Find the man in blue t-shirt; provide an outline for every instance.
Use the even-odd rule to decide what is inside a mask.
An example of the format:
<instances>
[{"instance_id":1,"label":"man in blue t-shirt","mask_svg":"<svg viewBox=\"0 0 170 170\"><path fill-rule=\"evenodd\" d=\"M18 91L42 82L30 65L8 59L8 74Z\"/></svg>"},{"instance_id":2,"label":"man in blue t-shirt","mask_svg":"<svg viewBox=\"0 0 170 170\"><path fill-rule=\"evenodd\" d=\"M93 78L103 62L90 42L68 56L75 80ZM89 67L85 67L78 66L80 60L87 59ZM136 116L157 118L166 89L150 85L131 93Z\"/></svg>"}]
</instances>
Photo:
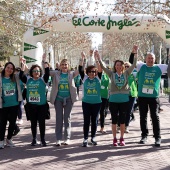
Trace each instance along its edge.
<instances>
[{"instance_id":1,"label":"man in blue t-shirt","mask_svg":"<svg viewBox=\"0 0 170 170\"><path fill-rule=\"evenodd\" d=\"M158 112L159 105L158 101L160 85L161 76L162 74L167 72L167 68L169 68L169 65L163 64L154 64L155 62L155 55L152 53L148 53L146 57L146 63L142 63L137 64L138 78L138 97L139 103L140 121L140 125L142 133L141 134L142 137L139 143L144 145L147 141L148 132L147 121L147 117L148 109L149 107L153 126L153 131L155 139L155 146L160 146L161 142L160 127L160 122ZM136 52L132 52L133 55Z\"/></svg>"}]
</instances>

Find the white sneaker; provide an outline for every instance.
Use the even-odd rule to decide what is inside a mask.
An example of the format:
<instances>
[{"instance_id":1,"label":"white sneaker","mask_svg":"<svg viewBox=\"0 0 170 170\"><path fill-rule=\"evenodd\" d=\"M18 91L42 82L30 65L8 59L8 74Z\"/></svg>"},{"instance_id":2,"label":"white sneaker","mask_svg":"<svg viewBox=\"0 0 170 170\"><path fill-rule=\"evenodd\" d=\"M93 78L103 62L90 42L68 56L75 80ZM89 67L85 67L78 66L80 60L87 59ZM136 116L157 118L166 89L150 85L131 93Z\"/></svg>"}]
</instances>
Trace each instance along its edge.
<instances>
[{"instance_id":1,"label":"white sneaker","mask_svg":"<svg viewBox=\"0 0 170 170\"><path fill-rule=\"evenodd\" d=\"M59 140L56 141L56 146L61 146L61 141Z\"/></svg>"},{"instance_id":2,"label":"white sneaker","mask_svg":"<svg viewBox=\"0 0 170 170\"><path fill-rule=\"evenodd\" d=\"M5 142L3 141L5 140L1 141L0 142L0 149L4 149Z\"/></svg>"},{"instance_id":3,"label":"white sneaker","mask_svg":"<svg viewBox=\"0 0 170 170\"><path fill-rule=\"evenodd\" d=\"M129 133L129 131L128 127L125 127L125 133Z\"/></svg>"},{"instance_id":4,"label":"white sneaker","mask_svg":"<svg viewBox=\"0 0 170 170\"><path fill-rule=\"evenodd\" d=\"M68 139L64 141L64 145L69 145L70 141L69 139Z\"/></svg>"},{"instance_id":5,"label":"white sneaker","mask_svg":"<svg viewBox=\"0 0 170 170\"><path fill-rule=\"evenodd\" d=\"M12 147L16 147L15 146L13 142L12 139L8 140L7 138L6 141L6 146Z\"/></svg>"},{"instance_id":6,"label":"white sneaker","mask_svg":"<svg viewBox=\"0 0 170 170\"><path fill-rule=\"evenodd\" d=\"M23 120L21 119L19 119L17 123L17 124L22 125L23 124Z\"/></svg>"}]
</instances>

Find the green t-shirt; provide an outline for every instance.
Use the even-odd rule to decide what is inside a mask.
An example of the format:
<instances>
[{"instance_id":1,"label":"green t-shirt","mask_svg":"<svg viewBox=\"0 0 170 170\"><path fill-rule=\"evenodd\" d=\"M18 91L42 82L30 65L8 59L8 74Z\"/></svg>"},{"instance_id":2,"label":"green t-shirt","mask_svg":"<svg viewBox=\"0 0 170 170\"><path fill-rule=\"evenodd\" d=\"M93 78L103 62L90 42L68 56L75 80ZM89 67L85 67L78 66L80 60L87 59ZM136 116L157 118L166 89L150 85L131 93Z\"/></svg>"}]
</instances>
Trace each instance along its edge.
<instances>
[{"instance_id":1,"label":"green t-shirt","mask_svg":"<svg viewBox=\"0 0 170 170\"><path fill-rule=\"evenodd\" d=\"M81 76L79 75L74 78L75 86L78 87L80 86Z\"/></svg>"},{"instance_id":2,"label":"green t-shirt","mask_svg":"<svg viewBox=\"0 0 170 170\"><path fill-rule=\"evenodd\" d=\"M68 79L68 73L61 73L60 77L60 81L58 87L58 92L57 96L60 96L55 99L57 100L63 100L60 98L59 97L65 98L70 96L70 93Z\"/></svg>"},{"instance_id":3,"label":"green t-shirt","mask_svg":"<svg viewBox=\"0 0 170 170\"><path fill-rule=\"evenodd\" d=\"M144 64L145 65L142 65L139 72L138 73L138 96L141 97L158 97L159 95L160 83L162 72L160 68L156 65L155 65L151 67L149 67Z\"/></svg>"},{"instance_id":4,"label":"green t-shirt","mask_svg":"<svg viewBox=\"0 0 170 170\"><path fill-rule=\"evenodd\" d=\"M103 73L101 79L101 96L102 98L106 98L107 100L108 96L108 90L109 82L110 82L109 78L107 74Z\"/></svg>"},{"instance_id":5,"label":"green t-shirt","mask_svg":"<svg viewBox=\"0 0 170 170\"><path fill-rule=\"evenodd\" d=\"M114 94L110 95L109 100L109 102L113 102L118 103L128 102L129 100L129 94L125 94L117 93L118 94ZM125 79L123 74L120 75L120 76L117 74L115 74L115 83L118 89L121 89L123 86L125 82Z\"/></svg>"},{"instance_id":6,"label":"green t-shirt","mask_svg":"<svg viewBox=\"0 0 170 170\"><path fill-rule=\"evenodd\" d=\"M3 103L3 107L8 107L15 106L19 104L18 99L18 95L17 86L16 82L12 82L10 78L7 78L3 77L2 80L2 93Z\"/></svg>"},{"instance_id":7,"label":"green t-shirt","mask_svg":"<svg viewBox=\"0 0 170 170\"><path fill-rule=\"evenodd\" d=\"M100 88L101 90L100 85L101 87L99 79L95 77L94 79L89 79L87 76L87 74L85 78L84 77L83 90L83 96L82 101L87 103L94 104L103 102L101 100L101 99Z\"/></svg>"},{"instance_id":8,"label":"green t-shirt","mask_svg":"<svg viewBox=\"0 0 170 170\"><path fill-rule=\"evenodd\" d=\"M44 105L46 102L46 85L44 81L43 82L42 78L40 78L36 80L35 80L32 78L28 79L28 80L26 84L27 88L27 93L26 97L28 102L32 104L40 105Z\"/></svg>"}]
</instances>

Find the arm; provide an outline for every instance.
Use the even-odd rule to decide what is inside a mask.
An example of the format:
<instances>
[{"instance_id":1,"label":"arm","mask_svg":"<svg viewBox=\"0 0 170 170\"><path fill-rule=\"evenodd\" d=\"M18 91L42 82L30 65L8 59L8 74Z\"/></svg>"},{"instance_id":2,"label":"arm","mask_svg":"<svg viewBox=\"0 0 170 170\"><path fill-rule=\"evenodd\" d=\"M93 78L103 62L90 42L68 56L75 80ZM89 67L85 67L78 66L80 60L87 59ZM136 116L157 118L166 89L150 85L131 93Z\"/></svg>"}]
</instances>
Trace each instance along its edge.
<instances>
[{"instance_id":1,"label":"arm","mask_svg":"<svg viewBox=\"0 0 170 170\"><path fill-rule=\"evenodd\" d=\"M25 70L27 66L28 69L28 66L26 64L26 59L22 58L21 57L20 61L22 65L21 70L19 74L19 77L22 82L26 84L27 80L27 77L24 73Z\"/></svg>"},{"instance_id":2,"label":"arm","mask_svg":"<svg viewBox=\"0 0 170 170\"><path fill-rule=\"evenodd\" d=\"M102 72L98 72L98 76L100 80L102 76Z\"/></svg>"},{"instance_id":3,"label":"arm","mask_svg":"<svg viewBox=\"0 0 170 170\"><path fill-rule=\"evenodd\" d=\"M99 73L102 73L102 69L100 64L99 63L97 55L99 55L97 49L94 53L94 56L95 60L98 70Z\"/></svg>"},{"instance_id":4,"label":"arm","mask_svg":"<svg viewBox=\"0 0 170 170\"><path fill-rule=\"evenodd\" d=\"M45 83L47 83L48 82L50 69L49 69L48 65L45 64L44 66L45 70L45 73L43 77Z\"/></svg>"},{"instance_id":5,"label":"arm","mask_svg":"<svg viewBox=\"0 0 170 170\"><path fill-rule=\"evenodd\" d=\"M133 55L133 63L127 71L129 76L131 74L133 70L136 66L138 54L138 46L136 45L134 45L133 48L131 55L132 57ZM130 62L130 59L129 60Z\"/></svg>"},{"instance_id":6,"label":"arm","mask_svg":"<svg viewBox=\"0 0 170 170\"><path fill-rule=\"evenodd\" d=\"M27 76L23 73L25 72L21 70L19 74L19 77L22 82L26 84L27 80Z\"/></svg>"},{"instance_id":7,"label":"arm","mask_svg":"<svg viewBox=\"0 0 170 170\"><path fill-rule=\"evenodd\" d=\"M96 60L98 60L101 67L101 69L103 69L108 76L111 77L112 73L113 72L105 67L104 66L102 62L101 58L97 50L96 55Z\"/></svg>"},{"instance_id":8,"label":"arm","mask_svg":"<svg viewBox=\"0 0 170 170\"><path fill-rule=\"evenodd\" d=\"M84 71L83 66L79 65L78 70L79 68L79 73L81 77L82 81L84 79L84 75L85 75Z\"/></svg>"}]
</instances>

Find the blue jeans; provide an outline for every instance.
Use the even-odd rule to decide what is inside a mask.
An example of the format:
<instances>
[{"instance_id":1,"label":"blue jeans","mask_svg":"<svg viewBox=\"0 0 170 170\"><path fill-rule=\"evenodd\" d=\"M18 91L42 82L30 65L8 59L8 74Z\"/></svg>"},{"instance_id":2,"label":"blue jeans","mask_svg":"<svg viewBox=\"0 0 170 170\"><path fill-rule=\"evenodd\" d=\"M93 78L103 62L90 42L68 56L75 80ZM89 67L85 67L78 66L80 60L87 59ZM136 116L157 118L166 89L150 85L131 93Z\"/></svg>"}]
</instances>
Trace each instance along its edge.
<instances>
[{"instance_id":1,"label":"blue jeans","mask_svg":"<svg viewBox=\"0 0 170 170\"><path fill-rule=\"evenodd\" d=\"M98 117L101 105L101 103L94 104L90 104L88 103L82 102L82 106L84 119L84 124L83 128L84 134L84 139L88 139L89 128L90 124L90 119L91 121L91 138L94 138L96 134L97 126Z\"/></svg>"}]
</instances>

